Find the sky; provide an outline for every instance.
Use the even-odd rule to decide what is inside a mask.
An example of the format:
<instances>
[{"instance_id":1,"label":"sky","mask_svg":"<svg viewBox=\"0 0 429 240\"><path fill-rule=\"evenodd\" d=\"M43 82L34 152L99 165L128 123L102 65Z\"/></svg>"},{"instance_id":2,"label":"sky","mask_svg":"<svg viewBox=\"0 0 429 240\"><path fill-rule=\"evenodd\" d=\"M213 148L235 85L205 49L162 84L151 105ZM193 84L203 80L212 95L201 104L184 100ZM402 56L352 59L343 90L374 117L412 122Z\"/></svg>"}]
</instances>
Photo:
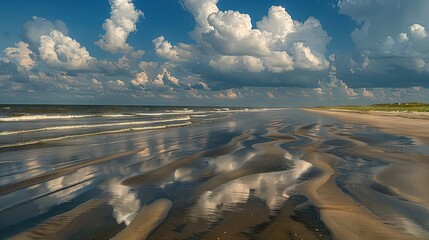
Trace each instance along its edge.
<instances>
[{"instance_id":1,"label":"sky","mask_svg":"<svg viewBox=\"0 0 429 240\"><path fill-rule=\"evenodd\" d=\"M306 0L304 5L302 0L101 0L94 1L80 0L67 1L41 0L35 1L0 1L0 104L91 104L188 105L301 107L308 106L420 101L429 103L429 0Z\"/></svg>"}]
</instances>

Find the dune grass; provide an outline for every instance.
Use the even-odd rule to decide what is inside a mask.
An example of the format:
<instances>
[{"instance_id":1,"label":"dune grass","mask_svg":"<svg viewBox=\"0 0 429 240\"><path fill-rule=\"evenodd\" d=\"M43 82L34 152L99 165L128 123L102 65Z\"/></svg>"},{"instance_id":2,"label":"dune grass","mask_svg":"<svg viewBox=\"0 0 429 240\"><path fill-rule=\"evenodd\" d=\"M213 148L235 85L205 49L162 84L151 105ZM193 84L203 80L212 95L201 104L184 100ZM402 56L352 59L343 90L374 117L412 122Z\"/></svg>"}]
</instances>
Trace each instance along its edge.
<instances>
[{"instance_id":1,"label":"dune grass","mask_svg":"<svg viewBox=\"0 0 429 240\"><path fill-rule=\"evenodd\" d=\"M408 112L429 112L429 104L416 102L411 102L407 103L398 103L382 104L378 104L362 106L322 106L316 107L319 109L334 109L339 110L362 111L385 111Z\"/></svg>"}]
</instances>

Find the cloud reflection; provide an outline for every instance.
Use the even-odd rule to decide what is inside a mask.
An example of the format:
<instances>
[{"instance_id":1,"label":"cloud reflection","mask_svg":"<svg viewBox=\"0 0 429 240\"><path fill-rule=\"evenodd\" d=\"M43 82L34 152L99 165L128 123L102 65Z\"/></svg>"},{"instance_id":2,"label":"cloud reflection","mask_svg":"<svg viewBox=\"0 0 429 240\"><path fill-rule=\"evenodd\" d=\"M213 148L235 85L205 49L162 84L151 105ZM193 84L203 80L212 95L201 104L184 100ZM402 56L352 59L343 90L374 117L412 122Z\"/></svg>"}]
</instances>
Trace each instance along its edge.
<instances>
[{"instance_id":1,"label":"cloud reflection","mask_svg":"<svg viewBox=\"0 0 429 240\"><path fill-rule=\"evenodd\" d=\"M140 201L138 198L137 193L132 191L131 188L121 184L119 179L113 179L104 185L104 189L107 193L109 198L108 203L113 207L114 211L114 216L119 224L123 222L127 225L133 220L137 213L140 208Z\"/></svg>"},{"instance_id":2,"label":"cloud reflection","mask_svg":"<svg viewBox=\"0 0 429 240\"><path fill-rule=\"evenodd\" d=\"M284 203L290 195L295 194L296 190L295 188L298 178L309 169L312 165L306 161L296 160L295 163L296 167L290 170L281 172L255 174L237 179L221 186L212 191L204 192L199 198L194 206L189 210L189 216L194 219L201 218L207 218L211 220L216 220L221 213L222 209L234 208L240 203L246 203L251 195L255 196L265 201L267 207L270 211L274 211L282 207Z\"/></svg>"}]
</instances>

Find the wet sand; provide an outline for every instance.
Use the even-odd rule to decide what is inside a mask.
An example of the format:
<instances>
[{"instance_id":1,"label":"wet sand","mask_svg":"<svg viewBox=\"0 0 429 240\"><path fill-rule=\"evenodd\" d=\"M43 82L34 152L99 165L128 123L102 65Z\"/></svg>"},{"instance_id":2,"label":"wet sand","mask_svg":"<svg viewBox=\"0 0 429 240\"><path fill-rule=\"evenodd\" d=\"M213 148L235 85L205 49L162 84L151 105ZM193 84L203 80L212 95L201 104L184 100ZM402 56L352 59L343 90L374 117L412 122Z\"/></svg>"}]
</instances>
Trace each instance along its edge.
<instances>
[{"instance_id":1,"label":"wet sand","mask_svg":"<svg viewBox=\"0 0 429 240\"><path fill-rule=\"evenodd\" d=\"M238 144L242 141L247 139L250 137L249 133L245 133L233 138L230 142L222 146L212 149L205 151L198 152L178 159L170 164L144 174L125 179L121 184L134 186L137 185L146 185L156 183L164 179L174 175L174 173L179 167L185 166L194 162L204 157L214 157L228 154L238 149L239 148Z\"/></svg>"},{"instance_id":2,"label":"wet sand","mask_svg":"<svg viewBox=\"0 0 429 240\"><path fill-rule=\"evenodd\" d=\"M88 166L99 164L104 162L113 160L119 158L135 154L144 150L145 149L138 149L136 150L128 151L107 156L96 159L90 160L80 163L75 164L65 167L56 169L53 171L44 174L38 175L28 179L21 181L9 184L4 185L0 187L0 196L16 191L20 189L28 187L45 182L63 176L70 174L78 170Z\"/></svg>"},{"instance_id":3,"label":"wet sand","mask_svg":"<svg viewBox=\"0 0 429 240\"><path fill-rule=\"evenodd\" d=\"M159 199L145 207L134 219L130 224L130 225L116 235L112 240L131 240L146 239L156 227L157 227L164 221L173 205L171 201L167 199Z\"/></svg>"},{"instance_id":4,"label":"wet sand","mask_svg":"<svg viewBox=\"0 0 429 240\"><path fill-rule=\"evenodd\" d=\"M68 212L51 218L39 225L27 231L10 238L15 240L38 239L107 239L113 237L115 233L121 228L115 224L116 222L111 215L113 209L103 201L99 199L93 199L83 204Z\"/></svg>"},{"instance_id":5,"label":"wet sand","mask_svg":"<svg viewBox=\"0 0 429 240\"><path fill-rule=\"evenodd\" d=\"M236 124L219 123L219 128L223 127L229 131L216 136L217 128L206 134L207 126L178 129L166 137L166 131L155 132L146 136L138 135L137 142L153 142L153 144L131 148L114 154L72 164L20 181L0 186L0 203L9 204L0 214L14 216L35 208L37 212L27 221L13 220L19 224L32 226L16 230L13 239L239 239L427 239L429 235L429 223L425 217L429 210L429 196L426 190L429 168L429 157L424 152L426 135L424 131L417 136L403 128L400 133L383 134L368 126L363 119L353 123L343 116L340 122L314 112L286 111L273 116L259 115L246 115L236 120ZM21 197L33 194L31 198L16 203L10 202ZM78 194L72 190L80 185ZM46 204L46 212L40 213ZM115 144L122 141L111 139Z\"/></svg>"},{"instance_id":6,"label":"wet sand","mask_svg":"<svg viewBox=\"0 0 429 240\"><path fill-rule=\"evenodd\" d=\"M401 232L394 227L390 226L372 214L363 206L354 201L337 187L335 180L338 174L333 167L337 161L342 161L331 155L319 152L314 152L305 155L303 158L310 162L323 171L323 175L317 179L303 184L299 187L310 200L320 211L322 221L326 224L336 239L415 239L412 235Z\"/></svg>"},{"instance_id":7,"label":"wet sand","mask_svg":"<svg viewBox=\"0 0 429 240\"><path fill-rule=\"evenodd\" d=\"M261 200L252 193L253 189L248 189L249 193L243 192L241 194L249 194L245 201L238 201L232 209L228 202L228 196L222 194L214 209L202 209L197 207L200 203L207 204L201 198L196 200L189 197L183 206L177 206L163 225L161 225L148 239L260 239L280 239L284 238L293 239L329 239L330 235L328 231L314 214L317 214L317 210L308 214L311 216L302 216L298 206L305 206L307 199L303 196L284 198L285 204L273 212L268 209L265 201ZM271 139L267 142L252 144L256 152L248 157L240 167L216 174L212 172L203 174L206 180L192 189L193 195L216 199L218 192L223 193L222 188L226 188L232 193L246 189L236 188L228 189L228 185L237 181L250 182L252 177L258 175L258 173L265 174L272 172L283 172L294 168L294 162L292 156L280 145L297 139L290 135L279 132L285 125L267 128L267 133L261 136ZM224 157L243 149L244 142L249 140L249 135L245 134L233 139L226 147L235 151L219 151L215 149L209 151L211 157ZM222 212L222 216L218 216L208 221L198 217L205 210ZM300 217L296 219L290 218L295 214ZM307 225L317 226L310 230ZM182 196L173 196L173 201ZM183 216L193 216L190 220Z\"/></svg>"},{"instance_id":8,"label":"wet sand","mask_svg":"<svg viewBox=\"0 0 429 240\"><path fill-rule=\"evenodd\" d=\"M409 153L390 153L367 145L357 141L353 142L357 145L350 150L356 155L360 154L365 156L382 158L391 163L390 165L374 176L374 180L386 186L389 186L390 191L396 193L409 200L429 207L429 193L426 189L429 178L427 174L429 171L429 156ZM425 119L413 119L396 116L384 116L370 115L361 113L339 112L335 111L315 110L311 109L306 111L316 112L325 115L331 116L340 119L343 123L362 124L373 126L386 132L403 135L421 140L427 145L429 142L429 120ZM354 140L348 138L349 142ZM418 140L416 144L420 144ZM336 135L337 138L341 137Z\"/></svg>"},{"instance_id":9,"label":"wet sand","mask_svg":"<svg viewBox=\"0 0 429 240\"><path fill-rule=\"evenodd\" d=\"M347 189L348 194L339 188L335 180L340 174L336 166L345 159L319 150L316 142L311 146L307 147L304 158L323 171L323 175L317 179L303 184L299 187L316 207L320 208L321 218L337 239L422 239L429 236L427 230L416 229L398 228L396 219L385 219L375 214L385 211L386 216L390 210L389 205L385 206L371 202L371 196L359 194L359 190ZM379 159L388 164L373 174L369 185L375 192L401 199L410 205L415 204L420 205L424 214L429 207L429 193L427 189L429 166L429 157L425 155L417 155L401 153L390 153L380 148L372 146L340 134L330 131L336 139L341 139L352 144L347 150L347 155L371 159ZM411 119L399 117L370 115L357 113L315 110L311 109L307 111L338 118L345 123L370 125L390 133L399 134L419 139L426 143L429 138L429 121L421 119ZM423 217L422 222L428 221ZM350 199L350 194L355 197ZM412 235L406 231L415 233Z\"/></svg>"}]
</instances>

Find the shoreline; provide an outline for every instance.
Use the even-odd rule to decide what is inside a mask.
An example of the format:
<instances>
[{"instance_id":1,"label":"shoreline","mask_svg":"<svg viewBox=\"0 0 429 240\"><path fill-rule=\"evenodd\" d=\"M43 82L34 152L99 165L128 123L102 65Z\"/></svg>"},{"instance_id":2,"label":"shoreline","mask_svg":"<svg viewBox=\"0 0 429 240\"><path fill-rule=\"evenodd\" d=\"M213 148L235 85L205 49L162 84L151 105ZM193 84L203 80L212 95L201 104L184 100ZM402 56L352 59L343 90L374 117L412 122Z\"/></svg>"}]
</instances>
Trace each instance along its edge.
<instances>
[{"instance_id":1,"label":"shoreline","mask_svg":"<svg viewBox=\"0 0 429 240\"><path fill-rule=\"evenodd\" d=\"M321 115L333 117L338 119L345 123L360 124L370 125L388 133L403 135L415 138L422 141L426 144L429 144L429 118L415 118L407 117L403 114L386 112L381 113L375 112L341 111L343 110L331 110L308 108L304 108L300 110L321 114Z\"/></svg>"}]
</instances>

